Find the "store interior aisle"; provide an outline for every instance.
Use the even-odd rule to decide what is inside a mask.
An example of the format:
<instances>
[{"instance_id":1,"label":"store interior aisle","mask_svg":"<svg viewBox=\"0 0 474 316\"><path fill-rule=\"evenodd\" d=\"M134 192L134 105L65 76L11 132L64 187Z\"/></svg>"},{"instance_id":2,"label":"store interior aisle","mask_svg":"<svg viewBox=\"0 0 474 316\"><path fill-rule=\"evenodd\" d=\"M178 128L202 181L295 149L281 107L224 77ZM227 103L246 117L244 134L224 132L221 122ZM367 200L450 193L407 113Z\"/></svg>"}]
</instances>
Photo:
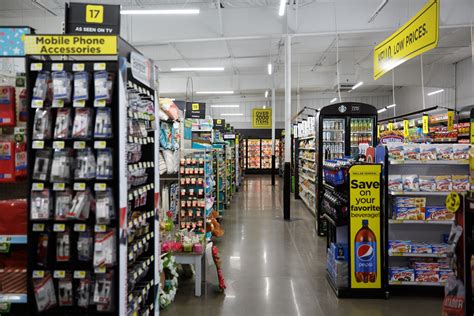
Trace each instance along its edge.
<instances>
[{"instance_id":1,"label":"store interior aisle","mask_svg":"<svg viewBox=\"0 0 474 316\"><path fill-rule=\"evenodd\" d=\"M226 295L217 292L217 278L214 266L209 267L207 293L200 298L193 297L194 289L192 280L181 280L175 302L163 311L161 315L223 315L227 316L240 315L250 316L257 315L317 315L339 316L439 315L441 308L441 298L424 298L408 296L400 297L392 297L388 300L337 299L325 280L325 264L326 260L325 239L316 236L314 225L314 218L300 201L292 201L292 221L286 223L282 218L282 180L278 178L277 185L272 189L270 176L247 176L229 209L224 214L225 237L216 243L220 250L223 271L227 286Z\"/></svg>"}]
</instances>

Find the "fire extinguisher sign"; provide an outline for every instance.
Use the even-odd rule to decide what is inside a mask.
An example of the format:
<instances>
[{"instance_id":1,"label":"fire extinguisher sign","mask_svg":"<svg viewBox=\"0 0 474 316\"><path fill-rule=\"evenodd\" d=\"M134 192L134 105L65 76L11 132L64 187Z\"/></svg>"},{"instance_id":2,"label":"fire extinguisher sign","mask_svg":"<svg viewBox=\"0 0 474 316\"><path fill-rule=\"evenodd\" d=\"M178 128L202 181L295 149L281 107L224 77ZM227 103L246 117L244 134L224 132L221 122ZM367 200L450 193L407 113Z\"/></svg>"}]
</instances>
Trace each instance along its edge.
<instances>
[{"instance_id":1,"label":"fire extinguisher sign","mask_svg":"<svg viewBox=\"0 0 474 316\"><path fill-rule=\"evenodd\" d=\"M379 164L362 164L352 166L349 171L350 187L350 218L349 223L350 257L350 270L351 288L368 289L380 289L382 276L381 260L382 256L381 223L382 218L381 193L381 170L382 166Z\"/></svg>"}]
</instances>

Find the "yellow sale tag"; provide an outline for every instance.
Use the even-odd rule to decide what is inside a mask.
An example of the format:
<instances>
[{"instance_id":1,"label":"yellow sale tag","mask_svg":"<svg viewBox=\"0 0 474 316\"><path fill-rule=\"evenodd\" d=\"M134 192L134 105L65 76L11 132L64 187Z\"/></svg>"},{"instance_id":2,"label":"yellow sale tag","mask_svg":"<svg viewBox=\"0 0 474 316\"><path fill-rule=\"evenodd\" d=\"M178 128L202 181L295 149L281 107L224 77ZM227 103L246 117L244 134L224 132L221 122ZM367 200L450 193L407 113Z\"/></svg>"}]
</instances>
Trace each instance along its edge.
<instances>
[{"instance_id":1,"label":"yellow sale tag","mask_svg":"<svg viewBox=\"0 0 474 316\"><path fill-rule=\"evenodd\" d=\"M104 11L104 7L101 5L87 5L86 8L86 23L99 23L99 24L103 23Z\"/></svg>"},{"instance_id":2,"label":"yellow sale tag","mask_svg":"<svg viewBox=\"0 0 474 316\"><path fill-rule=\"evenodd\" d=\"M408 120L404 120L403 123L404 128L403 129L403 134L406 139L409 135L409 122Z\"/></svg>"},{"instance_id":3,"label":"yellow sale tag","mask_svg":"<svg viewBox=\"0 0 474 316\"><path fill-rule=\"evenodd\" d=\"M380 138L380 127L382 126L378 125L377 126L377 138Z\"/></svg>"},{"instance_id":4,"label":"yellow sale tag","mask_svg":"<svg viewBox=\"0 0 474 316\"><path fill-rule=\"evenodd\" d=\"M52 70L55 71L60 71L64 70L64 64L62 63L56 63L52 64Z\"/></svg>"},{"instance_id":5,"label":"yellow sale tag","mask_svg":"<svg viewBox=\"0 0 474 316\"><path fill-rule=\"evenodd\" d=\"M427 115L423 115L422 120L422 128L423 134L428 134L429 132L429 116Z\"/></svg>"},{"instance_id":6,"label":"yellow sale tag","mask_svg":"<svg viewBox=\"0 0 474 316\"><path fill-rule=\"evenodd\" d=\"M85 64L81 63L77 64L78 63L74 64L73 65L73 71L84 71L85 67Z\"/></svg>"},{"instance_id":7,"label":"yellow sale tag","mask_svg":"<svg viewBox=\"0 0 474 316\"><path fill-rule=\"evenodd\" d=\"M454 128L454 111L450 110L447 114L447 129L448 131L452 131Z\"/></svg>"},{"instance_id":8,"label":"yellow sale tag","mask_svg":"<svg viewBox=\"0 0 474 316\"><path fill-rule=\"evenodd\" d=\"M392 131L393 129L393 124L394 123L390 122L388 124L388 131Z\"/></svg>"},{"instance_id":9,"label":"yellow sale tag","mask_svg":"<svg viewBox=\"0 0 474 316\"><path fill-rule=\"evenodd\" d=\"M474 144L474 119L471 119L470 124L470 143L473 144Z\"/></svg>"},{"instance_id":10,"label":"yellow sale tag","mask_svg":"<svg viewBox=\"0 0 474 316\"><path fill-rule=\"evenodd\" d=\"M447 210L453 213L457 212L460 206L460 202L461 203L459 194L456 192L451 192L446 198L446 202L445 202Z\"/></svg>"}]
</instances>

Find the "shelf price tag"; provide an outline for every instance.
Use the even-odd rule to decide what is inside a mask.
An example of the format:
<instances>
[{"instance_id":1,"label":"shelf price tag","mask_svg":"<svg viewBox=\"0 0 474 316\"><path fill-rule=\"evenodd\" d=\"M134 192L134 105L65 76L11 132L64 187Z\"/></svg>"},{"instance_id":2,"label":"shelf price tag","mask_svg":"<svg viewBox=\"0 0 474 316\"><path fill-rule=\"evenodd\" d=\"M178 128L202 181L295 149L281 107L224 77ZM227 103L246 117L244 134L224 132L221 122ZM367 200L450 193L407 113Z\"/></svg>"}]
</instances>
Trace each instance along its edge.
<instances>
[{"instance_id":1,"label":"shelf price tag","mask_svg":"<svg viewBox=\"0 0 474 316\"><path fill-rule=\"evenodd\" d=\"M42 108L44 103L44 101L42 100L32 100L31 107L32 108Z\"/></svg>"},{"instance_id":2,"label":"shelf price tag","mask_svg":"<svg viewBox=\"0 0 474 316\"><path fill-rule=\"evenodd\" d=\"M424 116L423 114L422 121L422 130L423 134L428 134L429 132L429 116L425 114Z\"/></svg>"},{"instance_id":3,"label":"shelf price tag","mask_svg":"<svg viewBox=\"0 0 474 316\"><path fill-rule=\"evenodd\" d=\"M94 103L94 107L105 107L106 105L106 100L104 99L100 99L102 100L95 100Z\"/></svg>"},{"instance_id":4,"label":"shelf price tag","mask_svg":"<svg viewBox=\"0 0 474 316\"><path fill-rule=\"evenodd\" d=\"M95 227L94 231L97 232L105 232L107 228L107 226L105 225L95 225Z\"/></svg>"},{"instance_id":5,"label":"shelf price tag","mask_svg":"<svg viewBox=\"0 0 474 316\"><path fill-rule=\"evenodd\" d=\"M33 183L32 186L32 191L40 191L44 190L44 183Z\"/></svg>"},{"instance_id":6,"label":"shelf price tag","mask_svg":"<svg viewBox=\"0 0 474 316\"><path fill-rule=\"evenodd\" d=\"M86 147L86 142L84 141L75 141L73 144L73 148L76 149L85 149Z\"/></svg>"},{"instance_id":7,"label":"shelf price tag","mask_svg":"<svg viewBox=\"0 0 474 316\"><path fill-rule=\"evenodd\" d=\"M102 267L96 267L94 271L97 274L102 274L106 273L106 267L104 266L100 266Z\"/></svg>"},{"instance_id":8,"label":"shelf price tag","mask_svg":"<svg viewBox=\"0 0 474 316\"><path fill-rule=\"evenodd\" d=\"M106 64L104 63L94 63L94 71L105 70L106 68Z\"/></svg>"},{"instance_id":9,"label":"shelf price tag","mask_svg":"<svg viewBox=\"0 0 474 316\"><path fill-rule=\"evenodd\" d=\"M407 120L403 120L403 134L406 139L409 135L409 121Z\"/></svg>"},{"instance_id":10,"label":"shelf price tag","mask_svg":"<svg viewBox=\"0 0 474 316\"><path fill-rule=\"evenodd\" d=\"M105 191L107 187L106 183L95 183L94 188L95 191Z\"/></svg>"},{"instance_id":11,"label":"shelf price tag","mask_svg":"<svg viewBox=\"0 0 474 316\"><path fill-rule=\"evenodd\" d=\"M33 71L41 71L43 68L43 64L41 63L32 63L30 66L30 70Z\"/></svg>"},{"instance_id":12,"label":"shelf price tag","mask_svg":"<svg viewBox=\"0 0 474 316\"><path fill-rule=\"evenodd\" d=\"M86 230L86 225L84 224L75 224L74 227L74 231L77 232L85 232Z\"/></svg>"},{"instance_id":13,"label":"shelf price tag","mask_svg":"<svg viewBox=\"0 0 474 316\"><path fill-rule=\"evenodd\" d=\"M75 190L73 191L85 191L86 187L86 183L79 182L81 183L74 183L73 189Z\"/></svg>"},{"instance_id":14,"label":"shelf price tag","mask_svg":"<svg viewBox=\"0 0 474 316\"><path fill-rule=\"evenodd\" d=\"M43 278L45 274L45 271L43 270L34 270L32 274L32 278L36 279L41 278Z\"/></svg>"},{"instance_id":15,"label":"shelf price tag","mask_svg":"<svg viewBox=\"0 0 474 316\"><path fill-rule=\"evenodd\" d=\"M33 224L32 230L34 231L32 232L43 232L45 229L45 225L41 223L35 223L37 224Z\"/></svg>"},{"instance_id":16,"label":"shelf price tag","mask_svg":"<svg viewBox=\"0 0 474 316\"><path fill-rule=\"evenodd\" d=\"M65 147L65 142L63 141L54 141L53 144L53 148L56 149L64 149Z\"/></svg>"},{"instance_id":17,"label":"shelf price tag","mask_svg":"<svg viewBox=\"0 0 474 316\"><path fill-rule=\"evenodd\" d=\"M454 127L454 111L450 110L447 113L447 130L449 131L453 131Z\"/></svg>"},{"instance_id":18,"label":"shelf price tag","mask_svg":"<svg viewBox=\"0 0 474 316\"><path fill-rule=\"evenodd\" d=\"M75 71L84 71L85 69L85 64L83 63L77 63L73 64L72 70Z\"/></svg>"},{"instance_id":19,"label":"shelf price tag","mask_svg":"<svg viewBox=\"0 0 474 316\"><path fill-rule=\"evenodd\" d=\"M67 273L63 270L55 270L53 273L53 278L60 279L61 279L65 278L66 274Z\"/></svg>"},{"instance_id":20,"label":"shelf price tag","mask_svg":"<svg viewBox=\"0 0 474 316\"><path fill-rule=\"evenodd\" d=\"M97 149L105 149L107 145L107 142L105 141L95 141L94 144L94 148Z\"/></svg>"},{"instance_id":21,"label":"shelf price tag","mask_svg":"<svg viewBox=\"0 0 474 316\"><path fill-rule=\"evenodd\" d=\"M65 183L54 183L53 186L53 191L64 191L65 189Z\"/></svg>"},{"instance_id":22,"label":"shelf price tag","mask_svg":"<svg viewBox=\"0 0 474 316\"><path fill-rule=\"evenodd\" d=\"M63 108L64 106L64 100L53 100L52 107L53 108Z\"/></svg>"},{"instance_id":23,"label":"shelf price tag","mask_svg":"<svg viewBox=\"0 0 474 316\"><path fill-rule=\"evenodd\" d=\"M86 101L84 100L74 100L73 103L73 107L85 107L86 103Z\"/></svg>"},{"instance_id":24,"label":"shelf price tag","mask_svg":"<svg viewBox=\"0 0 474 316\"><path fill-rule=\"evenodd\" d=\"M42 141L40 141L36 140L38 141L33 141L32 144L32 148L35 149L43 149L44 147L44 143L46 142Z\"/></svg>"},{"instance_id":25,"label":"shelf price tag","mask_svg":"<svg viewBox=\"0 0 474 316\"><path fill-rule=\"evenodd\" d=\"M62 63L53 63L52 66L51 70L54 71L63 71L64 69L64 64Z\"/></svg>"},{"instance_id":26,"label":"shelf price tag","mask_svg":"<svg viewBox=\"0 0 474 316\"><path fill-rule=\"evenodd\" d=\"M65 230L65 224L61 224L57 223L58 224L54 224L53 229L54 232L64 232Z\"/></svg>"},{"instance_id":27,"label":"shelf price tag","mask_svg":"<svg viewBox=\"0 0 474 316\"><path fill-rule=\"evenodd\" d=\"M84 279L86 276L86 271L74 271L74 276L73 274L74 279Z\"/></svg>"},{"instance_id":28,"label":"shelf price tag","mask_svg":"<svg viewBox=\"0 0 474 316\"><path fill-rule=\"evenodd\" d=\"M388 131L392 131L393 129L393 123L391 122L390 121L387 125Z\"/></svg>"}]
</instances>

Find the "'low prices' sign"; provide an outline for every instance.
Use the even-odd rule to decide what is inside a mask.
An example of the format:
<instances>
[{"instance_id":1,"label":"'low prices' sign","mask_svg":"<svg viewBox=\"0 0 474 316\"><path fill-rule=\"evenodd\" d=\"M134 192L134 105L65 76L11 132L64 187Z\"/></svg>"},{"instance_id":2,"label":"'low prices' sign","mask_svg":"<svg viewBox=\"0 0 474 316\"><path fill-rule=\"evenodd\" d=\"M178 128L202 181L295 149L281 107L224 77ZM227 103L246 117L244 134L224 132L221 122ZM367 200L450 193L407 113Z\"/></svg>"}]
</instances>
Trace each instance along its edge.
<instances>
[{"instance_id":1,"label":"'low prices' sign","mask_svg":"<svg viewBox=\"0 0 474 316\"><path fill-rule=\"evenodd\" d=\"M255 128L272 128L272 109L258 109L254 108L253 111L252 116L253 118L252 123L252 127Z\"/></svg>"}]
</instances>

